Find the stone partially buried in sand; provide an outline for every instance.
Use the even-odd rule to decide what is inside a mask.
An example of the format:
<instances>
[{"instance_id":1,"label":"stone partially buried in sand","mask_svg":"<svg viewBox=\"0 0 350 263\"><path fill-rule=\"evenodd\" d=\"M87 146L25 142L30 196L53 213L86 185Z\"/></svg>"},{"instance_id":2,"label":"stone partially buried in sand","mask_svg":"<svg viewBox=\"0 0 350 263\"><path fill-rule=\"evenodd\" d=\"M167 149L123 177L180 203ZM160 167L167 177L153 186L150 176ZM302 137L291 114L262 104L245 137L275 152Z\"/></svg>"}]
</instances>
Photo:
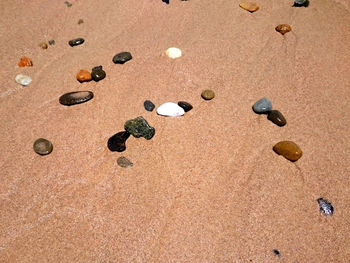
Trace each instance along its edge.
<instances>
[{"instance_id":1,"label":"stone partially buried in sand","mask_svg":"<svg viewBox=\"0 0 350 263\"><path fill-rule=\"evenodd\" d=\"M15 80L17 83L23 86L25 86L29 85L32 81L32 80L29 76L22 74L18 74L17 76L16 74Z\"/></svg>"},{"instance_id":2,"label":"stone partially buried in sand","mask_svg":"<svg viewBox=\"0 0 350 263\"><path fill-rule=\"evenodd\" d=\"M281 24L277 26L276 26L275 30L283 35L291 31L292 30L290 25L286 24Z\"/></svg>"},{"instance_id":3,"label":"stone partially buried in sand","mask_svg":"<svg viewBox=\"0 0 350 263\"><path fill-rule=\"evenodd\" d=\"M126 121L124 126L125 130L129 132L131 134L136 138L143 137L148 140L149 140L153 137L155 133L155 129L149 125L147 121L141 116L137 117L137 118Z\"/></svg>"},{"instance_id":4,"label":"stone partially buried in sand","mask_svg":"<svg viewBox=\"0 0 350 263\"><path fill-rule=\"evenodd\" d=\"M93 92L89 91L80 91L76 92L70 92L63 95L59 98L60 105L61 104L66 106L70 106L83 103L88 101L92 99L94 97Z\"/></svg>"},{"instance_id":5,"label":"stone partially buried in sand","mask_svg":"<svg viewBox=\"0 0 350 263\"><path fill-rule=\"evenodd\" d=\"M254 112L259 114L268 113L272 110L272 104L270 100L264 97L265 98L262 98L256 102L255 102L253 106L253 110Z\"/></svg>"},{"instance_id":6,"label":"stone partially buried in sand","mask_svg":"<svg viewBox=\"0 0 350 263\"><path fill-rule=\"evenodd\" d=\"M36 140L33 145L33 148L36 153L40 155L47 155L51 153L53 149L53 147L52 143L48 140L43 138L40 138Z\"/></svg>"},{"instance_id":7,"label":"stone partially buried in sand","mask_svg":"<svg viewBox=\"0 0 350 263\"><path fill-rule=\"evenodd\" d=\"M19 67L32 67L33 65L32 60L30 58L26 57L22 57L18 64Z\"/></svg>"},{"instance_id":8,"label":"stone partially buried in sand","mask_svg":"<svg viewBox=\"0 0 350 263\"><path fill-rule=\"evenodd\" d=\"M184 115L185 112L184 109L177 104L172 102L168 102L164 103L157 108L157 114L164 116L172 117L176 117Z\"/></svg>"},{"instance_id":9,"label":"stone partially buried in sand","mask_svg":"<svg viewBox=\"0 0 350 263\"><path fill-rule=\"evenodd\" d=\"M113 62L116 64L123 64L128 61L132 59L132 56L130 52L123 52L116 54L113 58Z\"/></svg>"},{"instance_id":10,"label":"stone partially buried in sand","mask_svg":"<svg viewBox=\"0 0 350 263\"><path fill-rule=\"evenodd\" d=\"M125 157L122 156L117 159L117 163L120 167L125 168L130 168L134 165L133 164L130 160Z\"/></svg>"},{"instance_id":11,"label":"stone partially buried in sand","mask_svg":"<svg viewBox=\"0 0 350 263\"><path fill-rule=\"evenodd\" d=\"M272 122L277 125L281 127L285 126L287 122L286 121L286 120L280 111L276 110L271 110L268 114L267 118Z\"/></svg>"},{"instance_id":12,"label":"stone partially buried in sand","mask_svg":"<svg viewBox=\"0 0 350 263\"><path fill-rule=\"evenodd\" d=\"M126 150L126 140L129 138L130 134L130 133L126 131L122 131L115 134L111 137L109 139L107 143L107 146L110 151L114 152L114 151L118 152L122 152Z\"/></svg>"},{"instance_id":13,"label":"stone partially buried in sand","mask_svg":"<svg viewBox=\"0 0 350 263\"><path fill-rule=\"evenodd\" d=\"M243 2L238 5L245 10L249 11L250 12L254 12L258 10L259 8L258 4L254 2Z\"/></svg>"},{"instance_id":14,"label":"stone partially buried in sand","mask_svg":"<svg viewBox=\"0 0 350 263\"><path fill-rule=\"evenodd\" d=\"M281 155L287 159L293 162L294 162L301 158L302 156L302 151L299 146L295 143L291 141L281 141L274 146L273 149L277 154Z\"/></svg>"},{"instance_id":15,"label":"stone partially buried in sand","mask_svg":"<svg viewBox=\"0 0 350 263\"><path fill-rule=\"evenodd\" d=\"M81 70L77 73L76 77L79 82L87 82L91 80L92 78L91 73L86 70Z\"/></svg>"}]
</instances>

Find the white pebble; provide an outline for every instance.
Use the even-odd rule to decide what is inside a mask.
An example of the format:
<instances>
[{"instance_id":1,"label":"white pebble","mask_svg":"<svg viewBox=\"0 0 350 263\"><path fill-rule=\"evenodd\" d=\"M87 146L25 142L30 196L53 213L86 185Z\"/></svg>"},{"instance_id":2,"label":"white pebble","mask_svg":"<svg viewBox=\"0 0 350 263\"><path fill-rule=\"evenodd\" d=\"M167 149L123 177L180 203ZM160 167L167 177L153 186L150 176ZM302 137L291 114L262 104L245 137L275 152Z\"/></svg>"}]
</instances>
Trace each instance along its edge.
<instances>
[{"instance_id":1,"label":"white pebble","mask_svg":"<svg viewBox=\"0 0 350 263\"><path fill-rule=\"evenodd\" d=\"M174 59L178 58L182 56L182 51L179 49L175 47L172 47L166 50L166 55L170 58Z\"/></svg>"},{"instance_id":2,"label":"white pebble","mask_svg":"<svg viewBox=\"0 0 350 263\"><path fill-rule=\"evenodd\" d=\"M184 115L185 112L184 109L179 106L178 105L178 104L171 102L166 102L158 107L157 109L157 113L160 115L164 116L175 117Z\"/></svg>"},{"instance_id":3,"label":"white pebble","mask_svg":"<svg viewBox=\"0 0 350 263\"><path fill-rule=\"evenodd\" d=\"M22 74L18 74L15 78L15 81L19 84L25 86L29 85L32 81L32 79L28 76Z\"/></svg>"}]
</instances>

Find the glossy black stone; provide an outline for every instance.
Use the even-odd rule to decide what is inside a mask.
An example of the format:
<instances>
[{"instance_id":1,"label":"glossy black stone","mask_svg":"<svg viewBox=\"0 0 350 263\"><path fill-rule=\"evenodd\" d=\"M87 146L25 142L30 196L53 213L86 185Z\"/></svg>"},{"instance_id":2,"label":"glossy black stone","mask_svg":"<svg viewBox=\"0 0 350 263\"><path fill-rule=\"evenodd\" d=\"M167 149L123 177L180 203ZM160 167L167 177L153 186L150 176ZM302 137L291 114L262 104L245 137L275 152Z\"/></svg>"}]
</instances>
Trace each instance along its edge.
<instances>
[{"instance_id":1,"label":"glossy black stone","mask_svg":"<svg viewBox=\"0 0 350 263\"><path fill-rule=\"evenodd\" d=\"M169 1L171 0L163 0L161 1L167 4L169 4Z\"/></svg>"},{"instance_id":2,"label":"glossy black stone","mask_svg":"<svg viewBox=\"0 0 350 263\"><path fill-rule=\"evenodd\" d=\"M178 104L181 108L183 108L185 112L186 112L190 111L193 107L190 103L183 101L179 101Z\"/></svg>"},{"instance_id":3,"label":"glossy black stone","mask_svg":"<svg viewBox=\"0 0 350 263\"><path fill-rule=\"evenodd\" d=\"M319 205L320 210L324 215L329 216L327 215L332 215L334 211L334 207L332 206L331 202L330 202L327 200L322 198L318 198L317 201Z\"/></svg>"},{"instance_id":4,"label":"glossy black stone","mask_svg":"<svg viewBox=\"0 0 350 263\"><path fill-rule=\"evenodd\" d=\"M123 64L128 61L132 59L132 56L130 52L123 52L116 54L113 58L113 62L116 64Z\"/></svg>"},{"instance_id":5,"label":"glossy black stone","mask_svg":"<svg viewBox=\"0 0 350 263\"><path fill-rule=\"evenodd\" d=\"M293 7L308 7L310 3L309 4L309 0L295 0L294 5L293 3Z\"/></svg>"},{"instance_id":6,"label":"glossy black stone","mask_svg":"<svg viewBox=\"0 0 350 263\"><path fill-rule=\"evenodd\" d=\"M144 100L144 108L148 111L152 112L154 110L155 106L150 100L146 100L145 102Z\"/></svg>"},{"instance_id":7,"label":"glossy black stone","mask_svg":"<svg viewBox=\"0 0 350 263\"><path fill-rule=\"evenodd\" d=\"M277 256L280 257L281 254L280 253L277 249L273 249L273 253Z\"/></svg>"},{"instance_id":8,"label":"glossy black stone","mask_svg":"<svg viewBox=\"0 0 350 263\"><path fill-rule=\"evenodd\" d=\"M97 66L93 68L92 69L91 75L93 80L96 81L96 82L101 80L105 78L106 77L106 73L102 68L102 66Z\"/></svg>"},{"instance_id":9,"label":"glossy black stone","mask_svg":"<svg viewBox=\"0 0 350 263\"><path fill-rule=\"evenodd\" d=\"M122 131L117 133L108 139L107 146L110 151L113 151L122 152L126 150L126 146L125 144L130 135L130 133L126 131Z\"/></svg>"},{"instance_id":10,"label":"glossy black stone","mask_svg":"<svg viewBox=\"0 0 350 263\"><path fill-rule=\"evenodd\" d=\"M77 92L70 92L63 95L59 98L60 105L61 104L67 106L71 106L76 104L80 104L86 102L90 100L94 97L94 94L90 91L79 91Z\"/></svg>"},{"instance_id":11,"label":"glossy black stone","mask_svg":"<svg viewBox=\"0 0 350 263\"><path fill-rule=\"evenodd\" d=\"M77 38L69 41L69 45L73 47L74 46L80 45L84 43L85 40L82 38Z\"/></svg>"}]
</instances>

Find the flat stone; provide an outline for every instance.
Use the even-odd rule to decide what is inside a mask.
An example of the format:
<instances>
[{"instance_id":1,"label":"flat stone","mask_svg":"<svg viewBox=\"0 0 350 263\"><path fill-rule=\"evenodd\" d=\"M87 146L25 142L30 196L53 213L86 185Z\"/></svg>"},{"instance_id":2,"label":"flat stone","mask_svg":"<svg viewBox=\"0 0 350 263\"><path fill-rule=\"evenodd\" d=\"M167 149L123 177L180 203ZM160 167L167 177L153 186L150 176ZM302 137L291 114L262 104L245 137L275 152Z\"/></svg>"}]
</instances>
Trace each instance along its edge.
<instances>
[{"instance_id":1,"label":"flat stone","mask_svg":"<svg viewBox=\"0 0 350 263\"><path fill-rule=\"evenodd\" d=\"M55 40L51 39L53 40L50 40L48 41L49 45L55 45Z\"/></svg>"},{"instance_id":2,"label":"flat stone","mask_svg":"<svg viewBox=\"0 0 350 263\"><path fill-rule=\"evenodd\" d=\"M92 78L91 73L86 70L81 70L77 73L76 77L79 82L86 82L91 80Z\"/></svg>"},{"instance_id":3,"label":"flat stone","mask_svg":"<svg viewBox=\"0 0 350 263\"><path fill-rule=\"evenodd\" d=\"M91 75L93 80L96 81L96 82L101 80L105 78L106 77L106 73L102 68L102 66L98 66L93 68L92 69Z\"/></svg>"},{"instance_id":4,"label":"flat stone","mask_svg":"<svg viewBox=\"0 0 350 263\"><path fill-rule=\"evenodd\" d=\"M117 160L117 164L121 167L125 168L129 168L133 166L133 164L130 160L125 157L121 156L123 157L119 157Z\"/></svg>"},{"instance_id":5,"label":"flat stone","mask_svg":"<svg viewBox=\"0 0 350 263\"><path fill-rule=\"evenodd\" d=\"M155 133L155 129L149 125L147 121L141 116L137 117L137 118L126 121L124 126L125 130L129 132L131 134L136 138L143 137L148 140L149 140L153 137Z\"/></svg>"},{"instance_id":6,"label":"flat stone","mask_svg":"<svg viewBox=\"0 0 350 263\"><path fill-rule=\"evenodd\" d=\"M94 97L93 92L89 91L79 91L77 92L70 92L63 95L59 98L60 105L61 104L67 106L71 106L76 104L80 104L86 102L90 100Z\"/></svg>"},{"instance_id":7,"label":"flat stone","mask_svg":"<svg viewBox=\"0 0 350 263\"><path fill-rule=\"evenodd\" d=\"M258 10L259 8L258 4L254 2L243 2L238 5L245 10L249 11L250 12L254 12Z\"/></svg>"},{"instance_id":8,"label":"flat stone","mask_svg":"<svg viewBox=\"0 0 350 263\"><path fill-rule=\"evenodd\" d=\"M290 26L291 25L285 24L281 24L277 26L276 26L275 30L283 35L291 31L292 30Z\"/></svg>"},{"instance_id":9,"label":"flat stone","mask_svg":"<svg viewBox=\"0 0 350 263\"><path fill-rule=\"evenodd\" d=\"M152 112L154 110L155 106L150 100L146 100L145 102L144 100L144 108L148 111Z\"/></svg>"},{"instance_id":10,"label":"flat stone","mask_svg":"<svg viewBox=\"0 0 350 263\"><path fill-rule=\"evenodd\" d=\"M185 112L186 112L190 111L193 107L190 103L183 101L179 101L178 104L181 108L183 108Z\"/></svg>"},{"instance_id":11,"label":"flat stone","mask_svg":"<svg viewBox=\"0 0 350 263\"><path fill-rule=\"evenodd\" d=\"M276 110L271 110L268 114L267 118L275 124L281 127L282 127L287 124L286 120L280 111Z\"/></svg>"},{"instance_id":12,"label":"flat stone","mask_svg":"<svg viewBox=\"0 0 350 263\"><path fill-rule=\"evenodd\" d=\"M317 201L318 202L321 213L327 216L329 215L333 215L334 209L334 208L331 203L327 200L322 198L318 198Z\"/></svg>"},{"instance_id":13,"label":"flat stone","mask_svg":"<svg viewBox=\"0 0 350 263\"><path fill-rule=\"evenodd\" d=\"M308 7L309 5L309 0L295 0L293 6L294 7Z\"/></svg>"},{"instance_id":14,"label":"flat stone","mask_svg":"<svg viewBox=\"0 0 350 263\"><path fill-rule=\"evenodd\" d=\"M132 56L130 52L123 52L116 54L113 58L113 62L116 64L123 64L128 61L132 59Z\"/></svg>"},{"instance_id":15,"label":"flat stone","mask_svg":"<svg viewBox=\"0 0 350 263\"><path fill-rule=\"evenodd\" d=\"M214 91L210 90L204 90L203 92L202 90L201 97L206 100L210 100L214 98L215 96L215 95Z\"/></svg>"},{"instance_id":16,"label":"flat stone","mask_svg":"<svg viewBox=\"0 0 350 263\"><path fill-rule=\"evenodd\" d=\"M17 76L16 74L15 80L17 83L23 86L25 86L29 85L32 81L32 80L29 76L22 74L18 74Z\"/></svg>"},{"instance_id":17,"label":"flat stone","mask_svg":"<svg viewBox=\"0 0 350 263\"><path fill-rule=\"evenodd\" d=\"M43 42L39 44L39 48L40 47L43 49L47 49L48 47L47 43Z\"/></svg>"},{"instance_id":18,"label":"flat stone","mask_svg":"<svg viewBox=\"0 0 350 263\"><path fill-rule=\"evenodd\" d=\"M129 138L130 134L130 133L126 131L122 131L117 133L108 139L107 146L110 151L114 152L114 151L118 152L122 152L126 150L126 140Z\"/></svg>"},{"instance_id":19,"label":"flat stone","mask_svg":"<svg viewBox=\"0 0 350 263\"><path fill-rule=\"evenodd\" d=\"M68 42L71 47L72 47L83 44L85 40L82 38L78 38L71 40Z\"/></svg>"},{"instance_id":20,"label":"flat stone","mask_svg":"<svg viewBox=\"0 0 350 263\"><path fill-rule=\"evenodd\" d=\"M253 105L253 111L256 113L260 114L265 113L269 113L272 109L272 104L270 100L266 98L263 98L259 100Z\"/></svg>"},{"instance_id":21,"label":"flat stone","mask_svg":"<svg viewBox=\"0 0 350 263\"><path fill-rule=\"evenodd\" d=\"M19 67L32 67L33 65L32 60L30 58L26 57L22 57L18 64Z\"/></svg>"},{"instance_id":22,"label":"flat stone","mask_svg":"<svg viewBox=\"0 0 350 263\"><path fill-rule=\"evenodd\" d=\"M181 108L178 104L171 102L167 102L165 103L164 103L157 108L157 114L164 116L173 117L181 116L184 115L185 112L183 108Z\"/></svg>"},{"instance_id":23,"label":"flat stone","mask_svg":"<svg viewBox=\"0 0 350 263\"><path fill-rule=\"evenodd\" d=\"M281 141L274 146L273 149L277 154L281 155L287 159L293 162L294 162L301 158L302 156L302 151L299 146L295 143L291 141Z\"/></svg>"},{"instance_id":24,"label":"flat stone","mask_svg":"<svg viewBox=\"0 0 350 263\"><path fill-rule=\"evenodd\" d=\"M33 145L33 148L36 153L40 155L47 155L51 153L53 149L53 146L51 142L50 141L43 138L40 138L36 140Z\"/></svg>"},{"instance_id":25,"label":"flat stone","mask_svg":"<svg viewBox=\"0 0 350 263\"><path fill-rule=\"evenodd\" d=\"M165 53L166 53L166 54L169 58L174 59L178 58L182 56L182 52L179 48L173 47L169 48L168 48Z\"/></svg>"}]
</instances>

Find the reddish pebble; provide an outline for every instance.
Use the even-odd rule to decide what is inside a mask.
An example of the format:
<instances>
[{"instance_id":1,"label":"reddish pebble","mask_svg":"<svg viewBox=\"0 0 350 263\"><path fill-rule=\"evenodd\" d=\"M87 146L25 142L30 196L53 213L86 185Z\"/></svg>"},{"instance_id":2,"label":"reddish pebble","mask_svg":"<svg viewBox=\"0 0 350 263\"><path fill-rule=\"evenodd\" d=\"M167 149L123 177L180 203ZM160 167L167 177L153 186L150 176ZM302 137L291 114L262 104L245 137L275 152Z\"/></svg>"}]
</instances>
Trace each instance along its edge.
<instances>
[{"instance_id":1,"label":"reddish pebble","mask_svg":"<svg viewBox=\"0 0 350 263\"><path fill-rule=\"evenodd\" d=\"M76 77L79 82L86 82L91 80L92 78L91 73L86 70L80 70L77 75Z\"/></svg>"},{"instance_id":2,"label":"reddish pebble","mask_svg":"<svg viewBox=\"0 0 350 263\"><path fill-rule=\"evenodd\" d=\"M23 56L18 64L19 67L29 67L33 66L33 64L30 58L24 57Z\"/></svg>"}]
</instances>

